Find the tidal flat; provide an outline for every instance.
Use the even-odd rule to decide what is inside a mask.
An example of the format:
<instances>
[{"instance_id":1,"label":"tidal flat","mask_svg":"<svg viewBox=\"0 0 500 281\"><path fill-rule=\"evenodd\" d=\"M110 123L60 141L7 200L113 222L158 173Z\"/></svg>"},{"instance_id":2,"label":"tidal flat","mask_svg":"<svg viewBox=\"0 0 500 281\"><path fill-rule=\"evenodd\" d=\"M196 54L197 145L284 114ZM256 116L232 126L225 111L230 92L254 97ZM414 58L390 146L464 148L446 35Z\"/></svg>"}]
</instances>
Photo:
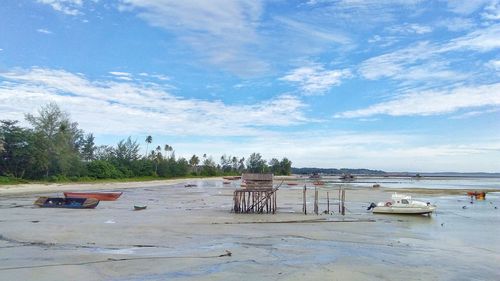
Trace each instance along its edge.
<instances>
[{"instance_id":1,"label":"tidal flat","mask_svg":"<svg viewBox=\"0 0 500 281\"><path fill-rule=\"evenodd\" d=\"M339 184L333 183L319 188L320 213L327 209L327 191L330 198L330 214L312 215L314 187L308 182L308 215L302 214L302 186L290 187L283 185L278 192L278 214L231 214L233 192L239 183L224 184L220 178L181 181L130 183L107 185L55 185L40 187L0 187L0 280L205 280L500 280L500 192L492 189L483 201L470 199L462 192L433 191L426 185L427 192L412 192L418 185L405 188L403 192L421 200L438 205L437 213L430 216L377 215L365 210L370 203L389 199L394 188L371 188L371 184L346 184L346 216L339 215L336 198ZM33 206L33 201L39 196L61 196L65 190L104 190L123 191L123 195L116 201L101 201L96 209L52 209ZM148 205L146 210L134 211L133 205ZM185 187L187 182L196 186Z\"/></svg>"}]
</instances>

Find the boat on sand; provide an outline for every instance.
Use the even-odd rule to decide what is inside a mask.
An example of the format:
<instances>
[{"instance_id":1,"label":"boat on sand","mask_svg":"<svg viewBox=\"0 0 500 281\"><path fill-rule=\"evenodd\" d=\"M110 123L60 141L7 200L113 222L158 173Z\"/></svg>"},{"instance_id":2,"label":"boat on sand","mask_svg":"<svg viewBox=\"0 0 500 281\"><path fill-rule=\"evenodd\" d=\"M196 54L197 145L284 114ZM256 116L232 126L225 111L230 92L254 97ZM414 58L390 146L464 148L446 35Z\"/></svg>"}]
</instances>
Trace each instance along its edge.
<instances>
[{"instance_id":1,"label":"boat on sand","mask_svg":"<svg viewBox=\"0 0 500 281\"><path fill-rule=\"evenodd\" d=\"M373 213L394 214L430 214L435 211L436 207L435 205L431 205L428 201L427 203L411 199L411 196L400 194L394 193L392 196L390 201L385 202L373 203L369 206L367 210L373 209Z\"/></svg>"},{"instance_id":2,"label":"boat on sand","mask_svg":"<svg viewBox=\"0 0 500 281\"><path fill-rule=\"evenodd\" d=\"M137 211L142 210L144 210L148 207L145 205L138 206L140 205L134 205L134 210Z\"/></svg>"},{"instance_id":3,"label":"boat on sand","mask_svg":"<svg viewBox=\"0 0 500 281\"><path fill-rule=\"evenodd\" d=\"M122 194L122 192L64 192L64 196L66 197L75 198L94 198L101 201L114 201L119 198Z\"/></svg>"},{"instance_id":4,"label":"boat on sand","mask_svg":"<svg viewBox=\"0 0 500 281\"><path fill-rule=\"evenodd\" d=\"M55 197L40 197L33 203L39 207L50 208L61 208L84 209L90 209L94 208L99 204L99 200L92 198L75 198L67 197L63 198Z\"/></svg>"}]
</instances>

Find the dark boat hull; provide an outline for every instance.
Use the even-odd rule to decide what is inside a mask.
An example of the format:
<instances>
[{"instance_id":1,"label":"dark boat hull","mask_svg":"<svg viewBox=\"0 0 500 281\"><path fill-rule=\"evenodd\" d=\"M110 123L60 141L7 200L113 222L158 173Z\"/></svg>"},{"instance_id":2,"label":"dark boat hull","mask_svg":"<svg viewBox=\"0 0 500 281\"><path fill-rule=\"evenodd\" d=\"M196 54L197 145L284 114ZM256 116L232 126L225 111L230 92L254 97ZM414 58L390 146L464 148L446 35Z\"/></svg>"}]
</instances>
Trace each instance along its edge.
<instances>
[{"instance_id":1,"label":"dark boat hull","mask_svg":"<svg viewBox=\"0 0 500 281\"><path fill-rule=\"evenodd\" d=\"M98 204L99 200L92 198L70 198L72 197L60 198L40 197L33 203L39 207L48 208L59 208L82 209L91 209L95 208Z\"/></svg>"},{"instance_id":2,"label":"dark boat hull","mask_svg":"<svg viewBox=\"0 0 500 281\"><path fill-rule=\"evenodd\" d=\"M102 201L114 201L119 198L122 194L122 192L64 192L64 196L66 197L75 198L93 198Z\"/></svg>"}]
</instances>

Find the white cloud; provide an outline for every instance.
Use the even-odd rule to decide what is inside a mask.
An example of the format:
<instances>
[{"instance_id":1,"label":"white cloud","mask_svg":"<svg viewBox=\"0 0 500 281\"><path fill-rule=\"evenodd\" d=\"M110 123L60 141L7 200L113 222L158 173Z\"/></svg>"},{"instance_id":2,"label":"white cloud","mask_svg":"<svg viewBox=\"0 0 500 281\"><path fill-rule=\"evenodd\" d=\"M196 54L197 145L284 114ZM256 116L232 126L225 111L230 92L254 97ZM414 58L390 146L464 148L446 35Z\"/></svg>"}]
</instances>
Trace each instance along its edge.
<instances>
[{"instance_id":1,"label":"white cloud","mask_svg":"<svg viewBox=\"0 0 500 281\"><path fill-rule=\"evenodd\" d=\"M496 60L490 60L487 64L487 66L499 72L500 72L500 59Z\"/></svg>"},{"instance_id":2,"label":"white cloud","mask_svg":"<svg viewBox=\"0 0 500 281\"><path fill-rule=\"evenodd\" d=\"M368 117L376 115L406 116L417 115L424 116L451 113L462 109L484 107L500 107L500 83L471 87L462 87L447 91L428 91L397 96L391 100L372 105L367 108L343 112L336 115L337 118L353 118Z\"/></svg>"},{"instance_id":3,"label":"white cloud","mask_svg":"<svg viewBox=\"0 0 500 281\"><path fill-rule=\"evenodd\" d=\"M312 40L317 39L329 42L332 42L344 45L352 44L351 39L343 32L339 30L330 30L326 29L299 21L288 18L282 17L275 17L274 19L288 27L292 29L296 33L298 32L307 36L308 40Z\"/></svg>"},{"instance_id":4,"label":"white cloud","mask_svg":"<svg viewBox=\"0 0 500 281\"><path fill-rule=\"evenodd\" d=\"M257 31L262 10L261 1L251 0L242 0L238 1L226 0L199 1L191 0L180 1L170 0L152 0L148 1L136 0L122 0L121 11L137 11L138 16L153 26L159 27L176 34L181 41L190 45L205 60L224 69L243 76L262 73L268 69L268 64L254 55L253 49L261 43Z\"/></svg>"},{"instance_id":5,"label":"white cloud","mask_svg":"<svg viewBox=\"0 0 500 281\"><path fill-rule=\"evenodd\" d=\"M319 64L313 64L300 67L293 70L283 77L279 78L281 80L298 84L305 95L323 94L332 88L333 86L338 85L342 82L342 79L351 77L350 71L345 69L341 70L325 70L323 66Z\"/></svg>"},{"instance_id":6,"label":"white cloud","mask_svg":"<svg viewBox=\"0 0 500 281\"><path fill-rule=\"evenodd\" d=\"M406 24L394 26L388 28L386 29L390 32L408 34L423 34L432 32L432 28L431 27L413 23L414 24L410 24L406 23Z\"/></svg>"},{"instance_id":7,"label":"white cloud","mask_svg":"<svg viewBox=\"0 0 500 281\"><path fill-rule=\"evenodd\" d=\"M52 34L52 32L46 29L40 28L41 29L37 29L37 32L47 34Z\"/></svg>"},{"instance_id":8,"label":"white cloud","mask_svg":"<svg viewBox=\"0 0 500 281\"><path fill-rule=\"evenodd\" d=\"M475 25L475 24L471 19L467 18L455 17L457 18L447 18L436 22L436 26L440 27L444 27L450 31L454 32L463 31L469 30L476 26Z\"/></svg>"},{"instance_id":9,"label":"white cloud","mask_svg":"<svg viewBox=\"0 0 500 281\"><path fill-rule=\"evenodd\" d=\"M495 49L500 48L500 24L495 24L482 29L479 29L468 34L450 41L449 43L441 47L438 51L441 52L455 51L466 50L472 50L480 52L487 52Z\"/></svg>"},{"instance_id":10,"label":"white cloud","mask_svg":"<svg viewBox=\"0 0 500 281\"><path fill-rule=\"evenodd\" d=\"M122 135L140 133L171 135L229 136L254 135L270 126L290 126L310 121L304 115L303 110L306 106L296 97L282 95L270 100L248 105L233 105L225 104L221 101L212 101L184 98L170 94L163 87L151 83L143 84L128 82L104 81L92 81L83 76L60 70L35 68L27 70L17 69L0 74L4 81L0 82L0 113L3 118L22 120L24 113L34 112L42 105L54 100L71 114L73 119L81 124L82 128L97 133Z\"/></svg>"},{"instance_id":11,"label":"white cloud","mask_svg":"<svg viewBox=\"0 0 500 281\"><path fill-rule=\"evenodd\" d=\"M482 15L483 17L484 18L488 20L500 20L500 1L496 0L498 1L494 1L487 6L485 7L484 12Z\"/></svg>"},{"instance_id":12,"label":"white cloud","mask_svg":"<svg viewBox=\"0 0 500 281\"><path fill-rule=\"evenodd\" d=\"M67 15L70 15L75 16L80 14L82 13L78 10L83 6L83 0L37 0L38 3L45 4L50 6L55 10L59 12L61 12Z\"/></svg>"},{"instance_id":13,"label":"white cloud","mask_svg":"<svg viewBox=\"0 0 500 281\"><path fill-rule=\"evenodd\" d=\"M486 4L490 2L492 0L469 0L465 1L461 0L446 0L449 8L452 12L459 14L468 15L473 13L478 10Z\"/></svg>"},{"instance_id":14,"label":"white cloud","mask_svg":"<svg viewBox=\"0 0 500 281\"><path fill-rule=\"evenodd\" d=\"M488 27L471 32L469 34L462 36L441 44L424 41L415 43L411 46L365 60L359 67L359 71L365 78L373 80L381 78L388 78L405 81L405 83L411 82L424 83L433 83L437 81L459 81L465 79L470 74L458 72L449 66L449 53L472 50L479 52L486 52L491 51L500 47L500 25L493 25Z\"/></svg>"}]
</instances>

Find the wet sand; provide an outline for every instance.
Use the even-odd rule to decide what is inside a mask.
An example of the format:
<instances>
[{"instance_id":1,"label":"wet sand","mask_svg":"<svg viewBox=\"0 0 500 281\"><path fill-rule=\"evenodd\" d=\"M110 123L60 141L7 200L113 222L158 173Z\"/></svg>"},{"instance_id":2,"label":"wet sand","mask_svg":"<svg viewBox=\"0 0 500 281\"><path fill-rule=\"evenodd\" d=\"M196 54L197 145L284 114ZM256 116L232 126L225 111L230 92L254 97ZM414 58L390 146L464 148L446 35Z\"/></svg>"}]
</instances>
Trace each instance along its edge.
<instances>
[{"instance_id":1,"label":"wet sand","mask_svg":"<svg viewBox=\"0 0 500 281\"><path fill-rule=\"evenodd\" d=\"M488 192L486 200L473 202L463 194L428 193L422 194L405 191L418 199L438 204L438 213L429 217L419 216L376 215L365 211L370 202L383 201L391 197L386 189L354 188L347 190L347 216L338 215L338 206L331 205L332 214L302 215L302 187L281 187L278 193L278 215L252 215L231 213L233 191L237 184L223 185L221 179L200 179L133 183L117 183L101 185L88 185L26 186L0 187L0 280L403 280L500 280L500 237L500 193ZM102 201L96 209L85 210L38 208L31 205L38 195L61 195L64 190L120 190L124 192L118 201ZM320 211L326 210L326 191L333 199L337 193L334 186L320 188ZM308 193L308 210L313 211L313 190ZM133 211L133 205L147 205L147 210ZM184 187L185 182L198 185L190 188Z\"/></svg>"}]
</instances>

